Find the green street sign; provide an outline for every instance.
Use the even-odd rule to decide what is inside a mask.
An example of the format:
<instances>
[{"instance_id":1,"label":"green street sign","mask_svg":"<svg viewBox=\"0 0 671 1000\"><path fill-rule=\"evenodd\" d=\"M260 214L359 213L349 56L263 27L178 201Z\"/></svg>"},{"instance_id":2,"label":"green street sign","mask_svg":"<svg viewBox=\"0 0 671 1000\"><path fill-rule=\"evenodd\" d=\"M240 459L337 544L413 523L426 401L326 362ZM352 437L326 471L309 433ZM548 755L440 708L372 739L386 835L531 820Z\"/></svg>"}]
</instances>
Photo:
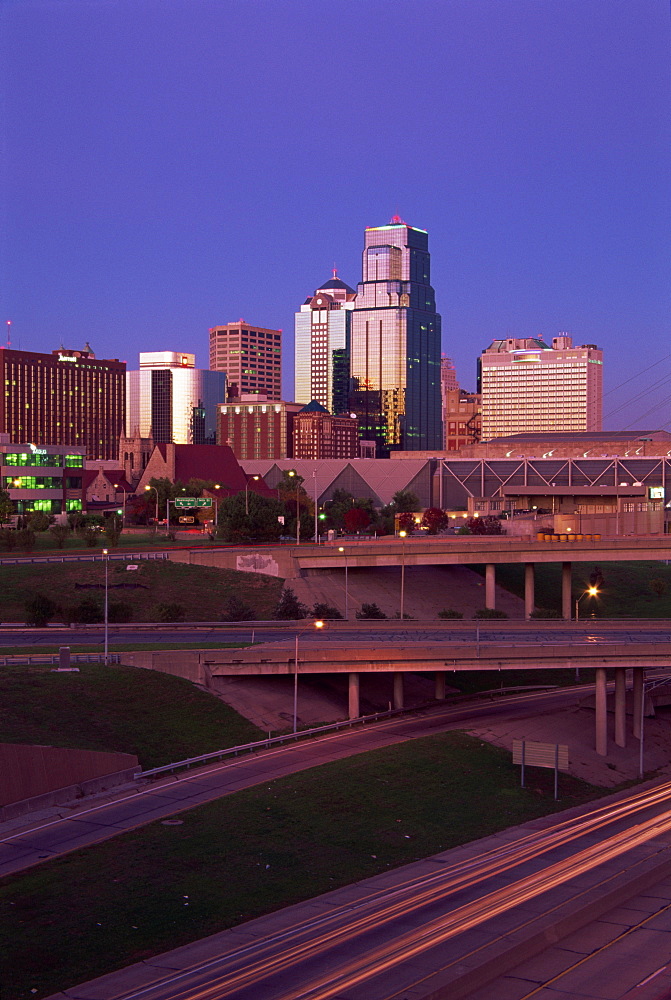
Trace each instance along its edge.
<instances>
[{"instance_id":1,"label":"green street sign","mask_svg":"<svg viewBox=\"0 0 671 1000\"><path fill-rule=\"evenodd\" d=\"M212 506L212 498L177 498L173 501L175 508L192 508L196 507L203 508L207 508Z\"/></svg>"}]
</instances>

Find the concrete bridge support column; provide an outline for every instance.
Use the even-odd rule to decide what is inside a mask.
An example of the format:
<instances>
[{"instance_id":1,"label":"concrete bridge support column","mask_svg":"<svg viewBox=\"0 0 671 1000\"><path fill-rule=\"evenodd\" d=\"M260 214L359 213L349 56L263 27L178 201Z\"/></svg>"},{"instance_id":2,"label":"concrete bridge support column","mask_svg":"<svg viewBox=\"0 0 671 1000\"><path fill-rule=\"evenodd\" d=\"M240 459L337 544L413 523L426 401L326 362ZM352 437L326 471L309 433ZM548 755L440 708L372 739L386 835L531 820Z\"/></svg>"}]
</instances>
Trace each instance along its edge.
<instances>
[{"instance_id":1,"label":"concrete bridge support column","mask_svg":"<svg viewBox=\"0 0 671 1000\"><path fill-rule=\"evenodd\" d=\"M349 672L348 697L348 718L353 719L360 717L360 698L359 694L360 688L360 680L358 672Z\"/></svg>"},{"instance_id":2,"label":"concrete bridge support column","mask_svg":"<svg viewBox=\"0 0 671 1000\"><path fill-rule=\"evenodd\" d=\"M446 696L446 675L444 671L435 671L435 700L444 700Z\"/></svg>"},{"instance_id":3,"label":"concrete bridge support column","mask_svg":"<svg viewBox=\"0 0 671 1000\"><path fill-rule=\"evenodd\" d=\"M617 746L625 748L626 744L626 672L625 668L615 668L615 742Z\"/></svg>"},{"instance_id":4,"label":"concrete bridge support column","mask_svg":"<svg viewBox=\"0 0 671 1000\"><path fill-rule=\"evenodd\" d=\"M596 709L596 752L600 755L605 756L607 752L607 732L606 669L600 666L596 671L595 695Z\"/></svg>"},{"instance_id":5,"label":"concrete bridge support column","mask_svg":"<svg viewBox=\"0 0 671 1000\"><path fill-rule=\"evenodd\" d=\"M571 587L571 575L572 565L569 561L562 563L562 618L566 620L571 620L572 616Z\"/></svg>"},{"instance_id":6,"label":"concrete bridge support column","mask_svg":"<svg viewBox=\"0 0 671 1000\"><path fill-rule=\"evenodd\" d=\"M393 705L394 709L404 709L404 683L403 685L404 677L403 672L395 672L393 675Z\"/></svg>"},{"instance_id":7,"label":"concrete bridge support column","mask_svg":"<svg viewBox=\"0 0 671 1000\"><path fill-rule=\"evenodd\" d=\"M643 696L644 668L633 668L633 735L640 740L641 736L641 705Z\"/></svg>"},{"instance_id":8,"label":"concrete bridge support column","mask_svg":"<svg viewBox=\"0 0 671 1000\"><path fill-rule=\"evenodd\" d=\"M525 619L529 620L534 610L535 605L534 578L534 563L525 563L524 591L525 611Z\"/></svg>"},{"instance_id":9,"label":"concrete bridge support column","mask_svg":"<svg viewBox=\"0 0 671 1000\"><path fill-rule=\"evenodd\" d=\"M495 564L486 564L485 579L485 609L495 609Z\"/></svg>"}]
</instances>

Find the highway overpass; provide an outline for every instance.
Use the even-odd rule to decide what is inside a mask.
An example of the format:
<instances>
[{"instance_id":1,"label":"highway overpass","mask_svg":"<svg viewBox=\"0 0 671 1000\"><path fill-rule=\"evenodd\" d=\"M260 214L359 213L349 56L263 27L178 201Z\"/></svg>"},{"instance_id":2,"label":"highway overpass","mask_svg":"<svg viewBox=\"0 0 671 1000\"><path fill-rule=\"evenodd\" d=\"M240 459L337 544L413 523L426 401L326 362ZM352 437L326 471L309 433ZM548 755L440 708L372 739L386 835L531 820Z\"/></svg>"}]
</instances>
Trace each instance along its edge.
<instances>
[{"instance_id":1,"label":"highway overpass","mask_svg":"<svg viewBox=\"0 0 671 1000\"><path fill-rule=\"evenodd\" d=\"M562 617L567 620L572 617L571 571L573 562L596 565L616 561L658 561L671 559L671 536L657 536L605 538L596 541L574 540L577 536L563 536L571 541L540 541L535 539L495 536L456 536L385 538L364 541L342 540L320 545L280 546L181 550L169 552L171 560L266 574L290 579L309 574L340 569L347 573L349 569L393 566L404 567L447 565L485 565L485 608L495 608L496 565L520 564L525 566L525 617L529 619L534 609L534 569L538 563L560 563L562 567Z\"/></svg>"}]
</instances>

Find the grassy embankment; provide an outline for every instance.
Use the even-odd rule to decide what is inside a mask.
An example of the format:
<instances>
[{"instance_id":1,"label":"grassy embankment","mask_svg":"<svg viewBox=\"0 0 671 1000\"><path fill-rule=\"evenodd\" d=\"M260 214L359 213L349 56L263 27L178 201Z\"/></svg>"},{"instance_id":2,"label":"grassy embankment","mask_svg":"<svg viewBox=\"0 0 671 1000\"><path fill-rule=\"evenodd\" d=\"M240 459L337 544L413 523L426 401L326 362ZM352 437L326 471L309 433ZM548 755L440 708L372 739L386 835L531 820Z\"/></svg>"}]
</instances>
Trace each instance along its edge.
<instances>
[{"instance_id":1,"label":"grassy embankment","mask_svg":"<svg viewBox=\"0 0 671 1000\"><path fill-rule=\"evenodd\" d=\"M283 585L283 580L263 575L162 561L139 561L137 571L127 572L125 562L115 560L109 564L109 601L129 604L132 610L132 621L156 622L157 607L161 604L178 604L183 608L185 621L219 621L227 598L235 595L255 610L258 620L272 619ZM103 599L105 570L103 559L94 562L0 565L0 622L24 622L26 602L37 593L46 594L65 611L87 598ZM62 620L64 615L58 613L55 620Z\"/></svg>"},{"instance_id":2,"label":"grassy embankment","mask_svg":"<svg viewBox=\"0 0 671 1000\"><path fill-rule=\"evenodd\" d=\"M603 791L562 775L560 782L561 801L554 803L551 790L552 774L535 768L531 786L523 790L509 754L457 732L421 739L336 762L237 793L180 815L181 825L154 824L0 882L0 937L7 942L2 1000L32 1000L299 901L519 823L599 796Z\"/></svg>"}]
</instances>

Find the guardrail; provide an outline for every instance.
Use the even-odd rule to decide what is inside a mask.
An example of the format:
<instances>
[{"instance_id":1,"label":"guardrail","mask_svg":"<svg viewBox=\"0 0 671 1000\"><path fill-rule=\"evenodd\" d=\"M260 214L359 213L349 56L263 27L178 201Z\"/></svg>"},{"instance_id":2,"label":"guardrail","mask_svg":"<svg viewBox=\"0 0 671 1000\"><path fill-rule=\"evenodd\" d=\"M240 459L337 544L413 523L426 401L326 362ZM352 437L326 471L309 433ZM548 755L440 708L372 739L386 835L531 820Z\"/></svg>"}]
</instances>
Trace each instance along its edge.
<instances>
[{"instance_id":1,"label":"guardrail","mask_svg":"<svg viewBox=\"0 0 671 1000\"><path fill-rule=\"evenodd\" d=\"M105 559L100 549L89 554L36 556L18 557L0 557L0 564L7 565L31 563L48 563L85 562ZM125 551L109 553L109 560L169 560L169 553L165 551L150 551L138 553Z\"/></svg>"},{"instance_id":2,"label":"guardrail","mask_svg":"<svg viewBox=\"0 0 671 1000\"><path fill-rule=\"evenodd\" d=\"M32 654L24 655L0 656L0 666L19 665L59 664L60 659L58 654ZM89 654L74 654L70 656L69 661L71 664L82 663L98 663L105 662L105 654L91 653ZM107 659L108 663L113 663L117 664L121 663L121 654L108 654Z\"/></svg>"},{"instance_id":3,"label":"guardrail","mask_svg":"<svg viewBox=\"0 0 671 1000\"><path fill-rule=\"evenodd\" d=\"M134 774L136 779L143 779L173 772L182 768L188 769L193 765L205 763L212 760L221 760L227 756L236 756L241 753L249 753L302 738L339 730L407 713L410 709L391 709L386 711L342 721L311 729L283 735L202 755Z\"/></svg>"}]
</instances>

